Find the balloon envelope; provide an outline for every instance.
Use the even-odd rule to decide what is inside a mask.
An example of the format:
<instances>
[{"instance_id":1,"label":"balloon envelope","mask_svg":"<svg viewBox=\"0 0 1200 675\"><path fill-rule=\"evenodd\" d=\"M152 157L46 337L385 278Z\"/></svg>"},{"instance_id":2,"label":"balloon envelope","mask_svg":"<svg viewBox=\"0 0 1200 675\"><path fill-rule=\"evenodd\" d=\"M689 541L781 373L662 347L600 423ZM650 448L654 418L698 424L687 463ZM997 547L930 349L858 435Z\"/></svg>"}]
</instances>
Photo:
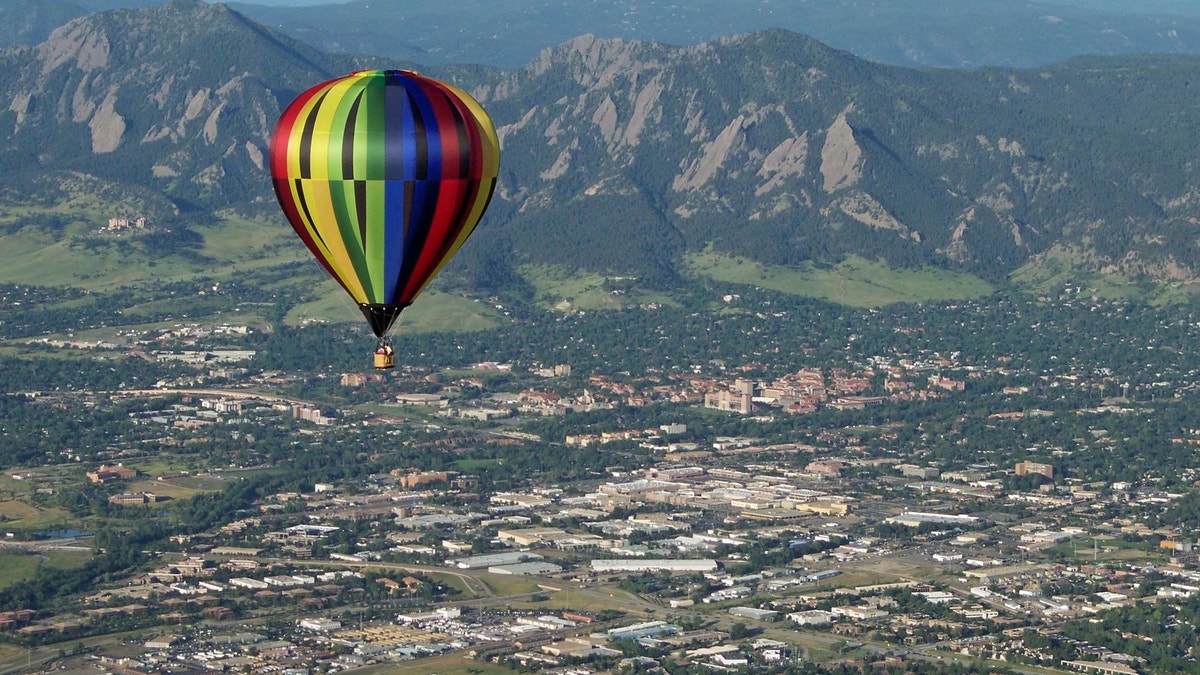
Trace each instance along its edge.
<instances>
[{"instance_id":1,"label":"balloon envelope","mask_svg":"<svg viewBox=\"0 0 1200 675\"><path fill-rule=\"evenodd\" d=\"M270 168L275 192L284 213L309 250L360 307L377 337L387 333L402 309L408 306L460 247L476 227L494 191L499 163L499 144L493 124L484 109L465 92L449 84L408 71L376 70L357 72L316 85L302 94L282 112L270 144Z\"/></svg>"}]
</instances>

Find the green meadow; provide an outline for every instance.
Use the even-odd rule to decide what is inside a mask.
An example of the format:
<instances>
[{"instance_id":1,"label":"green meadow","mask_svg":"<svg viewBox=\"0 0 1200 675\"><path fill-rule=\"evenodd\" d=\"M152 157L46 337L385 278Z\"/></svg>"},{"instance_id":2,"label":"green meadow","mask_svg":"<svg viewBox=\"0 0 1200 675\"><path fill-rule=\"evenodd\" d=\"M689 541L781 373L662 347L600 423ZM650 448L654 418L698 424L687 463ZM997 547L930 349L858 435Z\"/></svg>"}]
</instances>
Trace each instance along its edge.
<instances>
[{"instance_id":1,"label":"green meadow","mask_svg":"<svg viewBox=\"0 0 1200 675\"><path fill-rule=\"evenodd\" d=\"M539 305L561 311L618 309L624 307L656 302L661 303L672 303L669 295L639 288L635 278L611 276L580 270L572 271L562 267L547 265L524 265L519 270L522 276L534 289L534 300Z\"/></svg>"},{"instance_id":2,"label":"green meadow","mask_svg":"<svg viewBox=\"0 0 1200 675\"><path fill-rule=\"evenodd\" d=\"M976 277L930 267L915 270L890 268L883 264L851 255L835 266L819 266L809 263L796 268L766 265L745 259L710 252L688 255L687 265L692 274L725 282L752 285L794 295L818 298L853 307L868 308L901 302L918 302L960 300L986 296L994 290L990 284Z\"/></svg>"}]
</instances>

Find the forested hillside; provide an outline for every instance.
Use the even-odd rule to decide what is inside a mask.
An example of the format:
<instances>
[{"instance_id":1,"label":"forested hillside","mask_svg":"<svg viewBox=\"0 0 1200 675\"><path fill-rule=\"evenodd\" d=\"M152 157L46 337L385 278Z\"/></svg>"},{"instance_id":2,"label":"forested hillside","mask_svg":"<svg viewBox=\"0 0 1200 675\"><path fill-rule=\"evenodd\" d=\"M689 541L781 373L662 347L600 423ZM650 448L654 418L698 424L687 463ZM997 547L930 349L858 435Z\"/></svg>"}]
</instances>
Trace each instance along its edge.
<instances>
[{"instance_id":1,"label":"forested hillside","mask_svg":"<svg viewBox=\"0 0 1200 675\"><path fill-rule=\"evenodd\" d=\"M779 266L832 265L852 255L898 267L938 266L1002 282L1018 268L1044 264L1160 282L1189 281L1200 267L1200 251L1193 235L1200 186L1195 161L1200 57L1136 56L1080 59L1038 69L918 70L873 64L795 33L774 29L691 47L581 37L551 49L518 71L456 66L427 70L464 86L485 104L499 129L503 150L500 182L493 205L458 267L478 286L521 284L533 263L630 278L659 287L689 272L699 254ZM9 104L0 114L0 169L10 210L7 229L20 232L30 216L81 219L138 213L183 228L233 213L280 223L263 160L278 112L304 87L357 68L413 65L322 54L223 6L180 0L163 7L101 13L69 23L36 48L13 48L0 53L0 88ZM198 240L184 236L167 239L167 250L186 250Z\"/></svg>"}]
</instances>

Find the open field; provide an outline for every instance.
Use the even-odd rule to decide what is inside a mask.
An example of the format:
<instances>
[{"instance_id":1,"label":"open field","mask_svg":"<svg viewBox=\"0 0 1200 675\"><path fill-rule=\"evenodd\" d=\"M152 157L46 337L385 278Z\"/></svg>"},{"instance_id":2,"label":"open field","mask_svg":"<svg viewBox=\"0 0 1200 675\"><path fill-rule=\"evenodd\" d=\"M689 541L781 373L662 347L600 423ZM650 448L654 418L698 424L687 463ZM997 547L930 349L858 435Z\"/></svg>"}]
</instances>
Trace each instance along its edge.
<instances>
[{"instance_id":1,"label":"open field","mask_svg":"<svg viewBox=\"0 0 1200 675\"><path fill-rule=\"evenodd\" d=\"M456 600L464 600L479 597L479 593L469 585L464 575L435 572L429 572L425 575L436 583L456 590L461 594L455 597Z\"/></svg>"},{"instance_id":2,"label":"open field","mask_svg":"<svg viewBox=\"0 0 1200 675\"><path fill-rule=\"evenodd\" d=\"M410 663L384 664L354 670L363 675L428 675L433 672L439 675L511 675L520 671L489 662L471 660L458 655L447 655L422 659Z\"/></svg>"},{"instance_id":3,"label":"open field","mask_svg":"<svg viewBox=\"0 0 1200 675\"><path fill-rule=\"evenodd\" d=\"M538 592L540 588L536 582L527 577L519 576L482 573L474 576L486 586L494 595L503 597Z\"/></svg>"},{"instance_id":4,"label":"open field","mask_svg":"<svg viewBox=\"0 0 1200 675\"><path fill-rule=\"evenodd\" d=\"M455 295L430 291L422 294L412 306L404 310L395 324L394 332L398 334L431 332L448 330L461 331L485 330L497 324L496 311L488 305ZM311 323L361 323L364 335L371 335L366 323L354 301L331 279L320 284L317 290L318 299L297 305L290 310L284 320L290 325L305 325Z\"/></svg>"},{"instance_id":5,"label":"open field","mask_svg":"<svg viewBox=\"0 0 1200 675\"><path fill-rule=\"evenodd\" d=\"M492 327L503 320L490 305L460 296L436 291L429 291L421 295L414 304L401 314L394 327L394 332L399 334L444 331L471 331L484 330Z\"/></svg>"},{"instance_id":6,"label":"open field","mask_svg":"<svg viewBox=\"0 0 1200 675\"><path fill-rule=\"evenodd\" d=\"M83 567L92 557L91 552L59 551L44 553L38 553L9 549L0 549L0 588L5 588L12 584L32 577L40 566L45 565L62 569Z\"/></svg>"},{"instance_id":7,"label":"open field","mask_svg":"<svg viewBox=\"0 0 1200 675\"><path fill-rule=\"evenodd\" d=\"M151 455L153 456L122 462L125 466L137 470L140 475L153 478L160 476L176 476L185 471L195 471L201 467L202 463L191 457L172 454L168 452Z\"/></svg>"},{"instance_id":8,"label":"open field","mask_svg":"<svg viewBox=\"0 0 1200 675\"><path fill-rule=\"evenodd\" d=\"M44 509L19 500L0 501L0 517L3 521L2 526L11 529L37 529L51 527L61 524L71 517L67 511L55 508Z\"/></svg>"},{"instance_id":9,"label":"open field","mask_svg":"<svg viewBox=\"0 0 1200 675\"><path fill-rule=\"evenodd\" d=\"M210 481L203 483L197 482L197 479L178 478L159 481L155 480L144 480L128 484L127 491L132 493L143 492L148 492L160 497L165 497L173 499L186 499L200 494L219 491L225 487L225 483L218 481ZM204 484L208 487L200 487Z\"/></svg>"},{"instance_id":10,"label":"open field","mask_svg":"<svg viewBox=\"0 0 1200 675\"><path fill-rule=\"evenodd\" d=\"M667 295L638 288L633 284L636 280L617 277L611 277L591 272L571 271L550 265L527 265L520 268L521 276L535 288L535 302L543 306L563 311L615 309L652 302L672 303Z\"/></svg>"},{"instance_id":11,"label":"open field","mask_svg":"<svg viewBox=\"0 0 1200 675\"><path fill-rule=\"evenodd\" d=\"M893 269L879 263L852 256L835 266L823 267L807 264L798 268L765 265L744 259L707 252L689 256L687 261L692 273L720 281L752 285L800 296L819 298L854 307L876 307L899 302L918 302L965 299L986 296L994 290L989 283L975 277L934 268L915 270Z\"/></svg>"},{"instance_id":12,"label":"open field","mask_svg":"<svg viewBox=\"0 0 1200 675\"><path fill-rule=\"evenodd\" d=\"M1057 558L1065 558L1069 560L1083 562L1121 562L1132 563L1138 561L1155 561L1161 563L1170 563L1170 556L1156 546L1142 541L1131 542L1111 537L1083 537L1073 541L1064 543L1048 548L1047 552Z\"/></svg>"},{"instance_id":13,"label":"open field","mask_svg":"<svg viewBox=\"0 0 1200 675\"><path fill-rule=\"evenodd\" d=\"M613 610L627 613L631 616L645 614L627 592L613 588L600 588L597 589L549 591L541 590L549 599L539 602L513 602L508 605L515 609L525 609L543 611L551 610L599 612ZM562 584L550 579L546 585L556 587Z\"/></svg>"},{"instance_id":14,"label":"open field","mask_svg":"<svg viewBox=\"0 0 1200 675\"><path fill-rule=\"evenodd\" d=\"M1056 246L1028 262L1010 275L1013 282L1031 292L1048 294L1054 296L1063 293L1078 295L1089 299L1094 297L1112 300L1139 300L1155 305L1167 305L1191 302L1200 294L1200 284L1184 282L1165 284L1156 284L1117 274L1106 274L1082 269L1080 256L1072 250Z\"/></svg>"},{"instance_id":15,"label":"open field","mask_svg":"<svg viewBox=\"0 0 1200 675\"><path fill-rule=\"evenodd\" d=\"M296 236L292 228L282 221L272 222L232 218L194 228L205 239L199 254L217 260L235 262L243 269L266 266L275 266L281 263L309 259L310 253Z\"/></svg>"},{"instance_id":16,"label":"open field","mask_svg":"<svg viewBox=\"0 0 1200 675\"><path fill-rule=\"evenodd\" d=\"M194 228L204 240L193 258L174 255L157 256L144 252L139 245L140 232L98 233L111 211L88 211L65 207L37 210L33 215L51 215L67 221L59 232L33 226L25 227L0 235L0 281L55 286L67 286L100 290L150 281L163 282L206 276L224 277L229 275L234 263L241 272L259 267L270 267L305 258L308 254L302 245L291 245L289 238L294 236L289 228L261 222L242 220L219 221Z\"/></svg>"},{"instance_id":17,"label":"open field","mask_svg":"<svg viewBox=\"0 0 1200 675\"><path fill-rule=\"evenodd\" d=\"M856 574L872 574L880 580L868 583L889 583L904 580L911 580L928 581L939 578L943 573L941 569L934 565L926 563L915 564L895 557L891 557L863 564L859 563L852 566ZM842 586L844 575L831 579L832 585Z\"/></svg>"}]
</instances>

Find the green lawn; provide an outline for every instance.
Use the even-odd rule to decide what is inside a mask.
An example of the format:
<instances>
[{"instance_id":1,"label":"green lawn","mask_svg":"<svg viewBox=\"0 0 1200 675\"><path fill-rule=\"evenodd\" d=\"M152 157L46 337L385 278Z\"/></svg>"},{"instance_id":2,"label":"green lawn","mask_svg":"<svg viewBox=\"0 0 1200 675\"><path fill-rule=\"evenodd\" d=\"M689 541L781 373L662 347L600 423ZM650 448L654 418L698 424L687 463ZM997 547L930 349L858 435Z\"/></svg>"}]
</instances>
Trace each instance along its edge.
<instances>
[{"instance_id":1,"label":"green lawn","mask_svg":"<svg viewBox=\"0 0 1200 675\"><path fill-rule=\"evenodd\" d=\"M1063 543L1046 549L1046 553L1055 557L1078 561L1125 562L1152 560L1163 562L1169 561L1169 556L1154 543L1146 541L1127 541L1123 539L1107 536L1092 537L1082 536L1072 541Z\"/></svg>"},{"instance_id":2,"label":"green lawn","mask_svg":"<svg viewBox=\"0 0 1200 675\"><path fill-rule=\"evenodd\" d=\"M636 280L583 271L572 271L559 267L547 265L526 265L519 269L521 276L535 288L535 302L545 307L562 311L615 309L654 302L662 304L671 304L672 300L667 295L644 290L636 287Z\"/></svg>"},{"instance_id":3,"label":"green lawn","mask_svg":"<svg viewBox=\"0 0 1200 675\"><path fill-rule=\"evenodd\" d=\"M502 597L538 592L540 588L536 582L522 576L502 575L483 573L476 576L494 595Z\"/></svg>"},{"instance_id":4,"label":"green lawn","mask_svg":"<svg viewBox=\"0 0 1200 675\"><path fill-rule=\"evenodd\" d=\"M631 602L628 593L615 588L599 588L588 591L544 591L548 599L541 602L514 602L509 605L515 609L526 609L543 611L551 610L599 612L607 610L613 610L627 613L632 616L645 614L641 607ZM549 581L547 585L555 585L555 581Z\"/></svg>"},{"instance_id":5,"label":"green lawn","mask_svg":"<svg viewBox=\"0 0 1200 675\"><path fill-rule=\"evenodd\" d=\"M1167 305L1191 302L1200 294L1200 285L1184 282L1165 284L1159 284L1136 280L1119 274L1107 274L1081 269L1080 253L1056 246L1012 272L1011 278L1014 283L1031 292L1048 294L1054 297L1066 292L1088 299L1095 297L1111 300L1137 299L1156 305Z\"/></svg>"},{"instance_id":6,"label":"green lawn","mask_svg":"<svg viewBox=\"0 0 1200 675\"><path fill-rule=\"evenodd\" d=\"M90 561L92 557L91 552L53 552L45 554L33 553L10 549L0 549L0 588L5 588L14 583L31 578L41 565L47 565L62 569L82 567Z\"/></svg>"},{"instance_id":7,"label":"green lawn","mask_svg":"<svg viewBox=\"0 0 1200 675\"><path fill-rule=\"evenodd\" d=\"M687 256L687 265L693 274L727 282L757 286L795 295L820 298L852 307L877 307L899 302L917 302L967 299L985 296L994 291L990 284L974 276L933 268L914 270L890 268L883 264L852 256L835 266L822 268L808 263L798 268L765 265L745 259L707 252Z\"/></svg>"},{"instance_id":8,"label":"green lawn","mask_svg":"<svg viewBox=\"0 0 1200 675\"><path fill-rule=\"evenodd\" d=\"M165 497L173 499L187 499L203 493L217 492L225 488L226 484L222 481L207 479L190 478L175 478L163 481L153 480L145 480L133 482L128 485L128 492L148 492L160 497Z\"/></svg>"},{"instance_id":9,"label":"green lawn","mask_svg":"<svg viewBox=\"0 0 1200 675\"><path fill-rule=\"evenodd\" d=\"M521 671L499 664L482 661L477 661L454 655L418 659L408 663L395 663L381 664L360 669L355 669L355 673L366 675L427 675L434 672L438 675L511 675Z\"/></svg>"},{"instance_id":10,"label":"green lawn","mask_svg":"<svg viewBox=\"0 0 1200 675\"><path fill-rule=\"evenodd\" d=\"M201 255L224 261L236 262L241 269L265 266L274 266L282 263L310 259L311 255L292 229L282 221L274 222L230 218L207 225L194 228L204 239L204 244L200 251Z\"/></svg>"},{"instance_id":11,"label":"green lawn","mask_svg":"<svg viewBox=\"0 0 1200 675\"><path fill-rule=\"evenodd\" d=\"M99 234L100 228L112 211L73 203L51 208L9 210L8 218L0 218L0 224L27 215L53 215L69 221L61 231L53 232L35 227L25 227L0 236L0 282L106 289L143 283L188 279L200 276L221 278L229 276L231 266L236 264L239 275L258 267L273 267L285 263L308 258L309 254L287 225L240 219L222 220L193 228L204 240L195 259L176 256L156 257L140 252L137 233ZM80 243L86 240L104 242L103 246L88 248Z\"/></svg>"},{"instance_id":12,"label":"green lawn","mask_svg":"<svg viewBox=\"0 0 1200 675\"><path fill-rule=\"evenodd\" d=\"M435 582L446 587L457 590L460 594L454 599L466 599L478 597L478 592L470 587L462 575L434 572L426 573L426 575Z\"/></svg>"},{"instance_id":13,"label":"green lawn","mask_svg":"<svg viewBox=\"0 0 1200 675\"><path fill-rule=\"evenodd\" d=\"M0 501L0 517L4 520L0 524L0 528L32 530L60 525L72 516L67 511L55 508L44 509L27 503L18 499L12 500Z\"/></svg>"},{"instance_id":14,"label":"green lawn","mask_svg":"<svg viewBox=\"0 0 1200 675\"><path fill-rule=\"evenodd\" d=\"M452 294L429 291L424 293L400 315L393 330L396 334L444 331L472 331L483 330L496 326L498 313L491 306ZM297 305L290 310L284 321L290 325L303 325L309 323L361 323L364 334L370 335L365 319L352 299L330 278L316 289L317 300Z\"/></svg>"}]
</instances>

